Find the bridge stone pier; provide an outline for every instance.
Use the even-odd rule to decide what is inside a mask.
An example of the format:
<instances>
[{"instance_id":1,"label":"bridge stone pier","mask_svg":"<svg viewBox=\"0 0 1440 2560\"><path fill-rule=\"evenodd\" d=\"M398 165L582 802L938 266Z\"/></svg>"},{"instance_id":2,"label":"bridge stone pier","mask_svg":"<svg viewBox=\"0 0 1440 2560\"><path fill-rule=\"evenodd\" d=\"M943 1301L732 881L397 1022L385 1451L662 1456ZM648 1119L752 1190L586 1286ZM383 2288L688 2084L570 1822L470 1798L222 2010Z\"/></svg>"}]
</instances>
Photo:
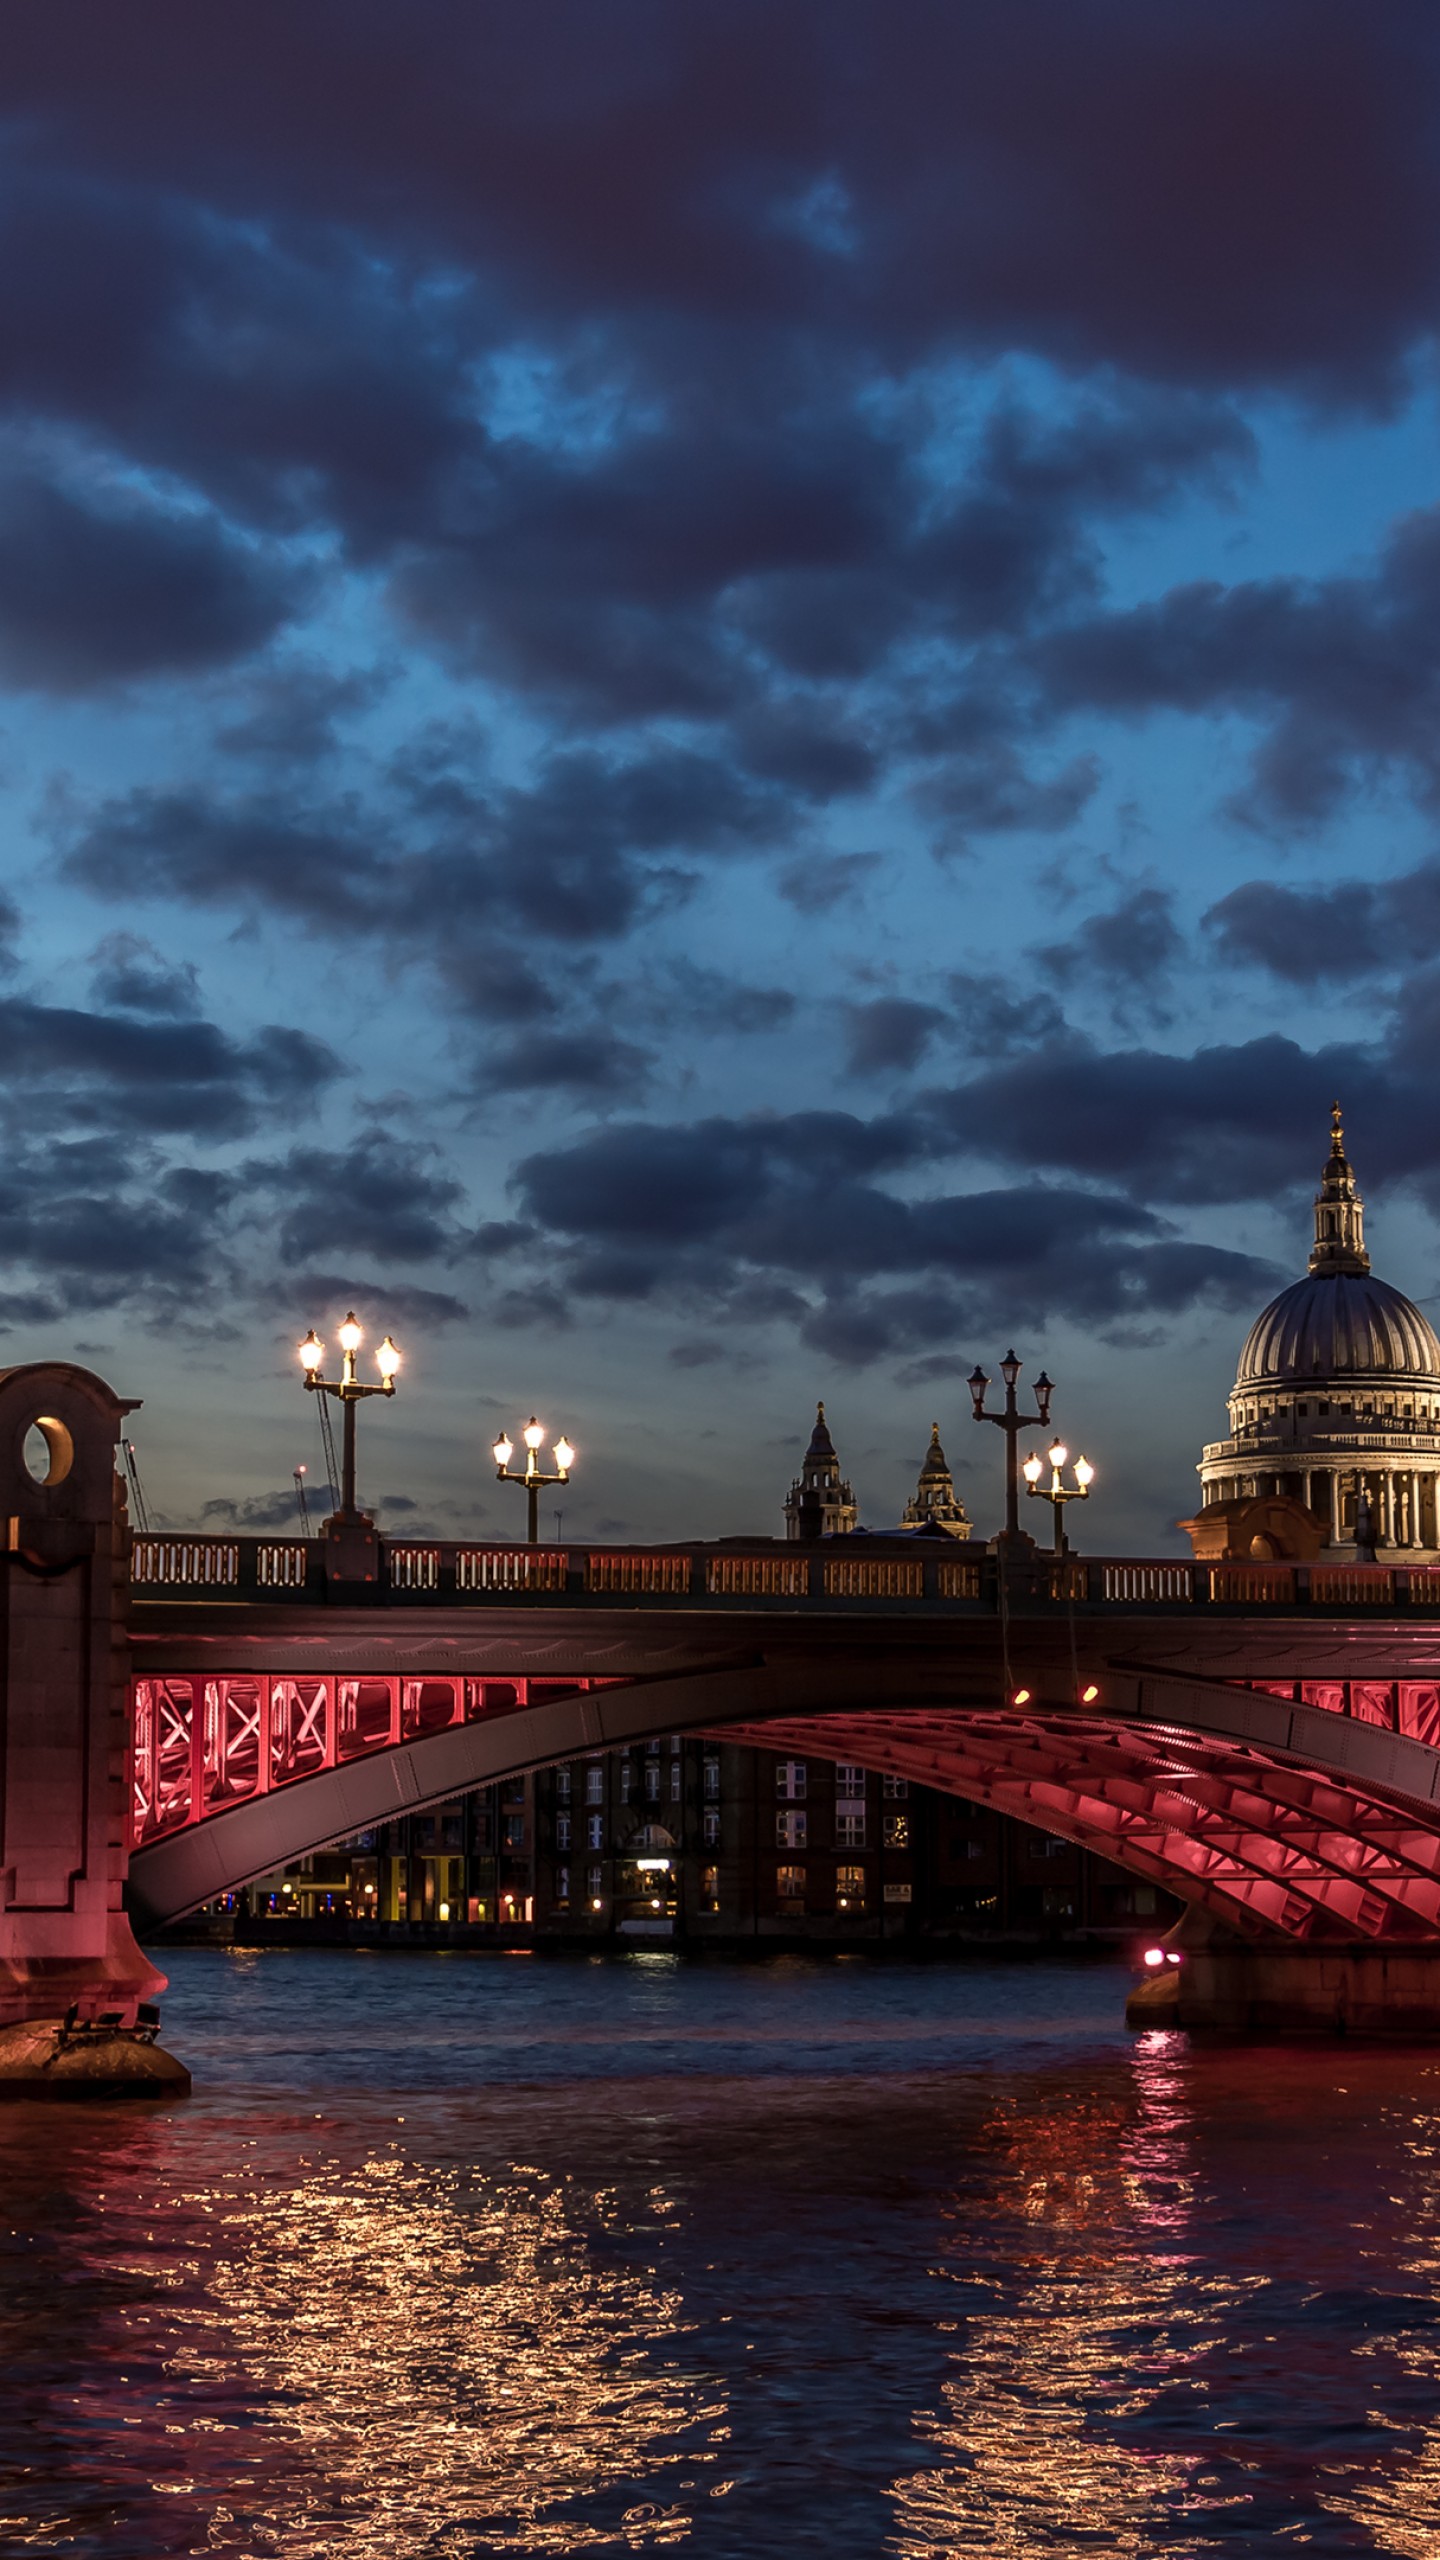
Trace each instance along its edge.
<instances>
[{"instance_id":1,"label":"bridge stone pier","mask_svg":"<svg viewBox=\"0 0 1440 2560\"><path fill-rule=\"evenodd\" d=\"M92 1373L66 1363L0 1372L0 1522L4 1522L0 1690L0 2085L42 2067L56 2086L165 2078L147 2037L134 2038L139 2011L164 1988L164 1978L139 1949L123 1906L129 1669L126 1635L131 1543L113 1453L127 1405ZM116 2053L116 2029L130 2032L130 2051Z\"/></svg>"}]
</instances>

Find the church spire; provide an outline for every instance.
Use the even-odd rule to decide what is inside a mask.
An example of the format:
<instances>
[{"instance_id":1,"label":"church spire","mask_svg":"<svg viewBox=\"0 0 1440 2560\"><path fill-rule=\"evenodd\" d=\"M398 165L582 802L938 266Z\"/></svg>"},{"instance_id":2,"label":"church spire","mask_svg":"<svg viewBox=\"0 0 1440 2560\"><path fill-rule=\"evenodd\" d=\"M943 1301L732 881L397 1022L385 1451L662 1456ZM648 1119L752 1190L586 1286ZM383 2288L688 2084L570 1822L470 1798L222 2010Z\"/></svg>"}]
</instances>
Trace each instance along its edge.
<instances>
[{"instance_id":1,"label":"church spire","mask_svg":"<svg viewBox=\"0 0 1440 2560\"><path fill-rule=\"evenodd\" d=\"M799 1477L792 1485L785 1507L788 1537L808 1539L851 1532L857 1526L858 1512L849 1482L843 1479L840 1463L826 1419L823 1402L817 1405L816 1419Z\"/></svg>"},{"instance_id":2,"label":"church spire","mask_svg":"<svg viewBox=\"0 0 1440 2560\"><path fill-rule=\"evenodd\" d=\"M1341 1106L1337 1100L1332 1107L1331 1148L1315 1203L1315 1244L1309 1259L1311 1273L1337 1272L1364 1273L1370 1269L1370 1259L1363 1242L1363 1201L1358 1192L1354 1172L1345 1153Z\"/></svg>"},{"instance_id":3,"label":"church spire","mask_svg":"<svg viewBox=\"0 0 1440 2560\"><path fill-rule=\"evenodd\" d=\"M906 1505L902 1517L902 1527L939 1529L956 1538L969 1539L972 1527L963 1503L955 1489L950 1469L940 1440L938 1422L932 1425L931 1441L922 1466L915 1494Z\"/></svg>"}]
</instances>

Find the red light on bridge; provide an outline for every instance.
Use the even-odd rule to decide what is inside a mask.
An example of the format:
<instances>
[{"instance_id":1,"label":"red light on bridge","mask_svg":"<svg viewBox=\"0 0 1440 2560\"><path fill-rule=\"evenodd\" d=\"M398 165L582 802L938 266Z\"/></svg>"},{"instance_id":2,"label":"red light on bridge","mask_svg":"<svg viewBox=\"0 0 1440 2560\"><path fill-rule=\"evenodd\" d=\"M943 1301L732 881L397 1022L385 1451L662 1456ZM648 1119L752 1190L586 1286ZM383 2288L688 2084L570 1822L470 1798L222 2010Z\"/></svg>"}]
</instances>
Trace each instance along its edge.
<instances>
[{"instance_id":1,"label":"red light on bridge","mask_svg":"<svg viewBox=\"0 0 1440 2560\"><path fill-rule=\"evenodd\" d=\"M1149 1947L1144 1952L1143 1961L1148 1968L1157 1968L1162 1965L1165 1959L1165 1951L1159 1947Z\"/></svg>"},{"instance_id":2,"label":"red light on bridge","mask_svg":"<svg viewBox=\"0 0 1440 2560\"><path fill-rule=\"evenodd\" d=\"M1090 1683L1083 1688L1080 1694L1080 1703L1089 1704L1094 1702L1101 1696L1098 1684Z\"/></svg>"},{"instance_id":3,"label":"red light on bridge","mask_svg":"<svg viewBox=\"0 0 1440 2560\"><path fill-rule=\"evenodd\" d=\"M1022 1707L1031 1701L1032 1693L1028 1687L1020 1687L1013 1692L1010 1703L1015 1707Z\"/></svg>"}]
</instances>

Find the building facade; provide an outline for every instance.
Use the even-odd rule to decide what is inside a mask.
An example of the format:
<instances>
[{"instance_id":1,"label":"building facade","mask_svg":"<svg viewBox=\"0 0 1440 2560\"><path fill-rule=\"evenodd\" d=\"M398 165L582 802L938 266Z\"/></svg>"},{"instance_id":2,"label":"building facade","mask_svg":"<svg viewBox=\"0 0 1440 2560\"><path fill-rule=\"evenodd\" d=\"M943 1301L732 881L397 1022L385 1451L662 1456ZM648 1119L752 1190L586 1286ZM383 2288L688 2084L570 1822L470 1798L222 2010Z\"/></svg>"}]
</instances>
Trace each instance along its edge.
<instances>
[{"instance_id":1,"label":"building facade","mask_svg":"<svg viewBox=\"0 0 1440 2560\"><path fill-rule=\"evenodd\" d=\"M1205 1447L1199 1465L1203 1505L1197 1522L1184 1523L1200 1548L1210 1512L1269 1501L1310 1516L1315 1543L1341 1559L1385 1551L1388 1561L1434 1561L1440 1554L1440 1341L1418 1306L1372 1273L1364 1236L1364 1205L1346 1152L1338 1103L1332 1115L1331 1148L1315 1203L1315 1237L1307 1275L1281 1292L1260 1314L1245 1341L1229 1403L1230 1436ZM1257 1529L1255 1552L1303 1552L1287 1535L1283 1508L1276 1508L1270 1528Z\"/></svg>"}]
</instances>

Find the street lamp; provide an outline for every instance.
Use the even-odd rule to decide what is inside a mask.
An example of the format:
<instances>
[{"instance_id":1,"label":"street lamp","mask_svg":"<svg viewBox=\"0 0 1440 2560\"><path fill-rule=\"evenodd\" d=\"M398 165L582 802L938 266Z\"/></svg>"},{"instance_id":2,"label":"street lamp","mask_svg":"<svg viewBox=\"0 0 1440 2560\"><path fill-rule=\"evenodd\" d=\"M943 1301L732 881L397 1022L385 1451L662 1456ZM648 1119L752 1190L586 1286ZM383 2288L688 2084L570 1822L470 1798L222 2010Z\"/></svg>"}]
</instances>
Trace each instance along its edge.
<instances>
[{"instance_id":1,"label":"street lamp","mask_svg":"<svg viewBox=\"0 0 1440 2560\"><path fill-rule=\"evenodd\" d=\"M1028 1494L1049 1501L1054 1511L1054 1551L1058 1556L1067 1552L1068 1542L1064 1528L1064 1505L1073 1499L1087 1499L1096 1472L1082 1454L1073 1463L1074 1486L1066 1488L1062 1481L1062 1472L1068 1460L1068 1448L1056 1438L1050 1446L1043 1461L1038 1452L1032 1452L1022 1466ZM1040 1481L1047 1460L1051 1469L1051 1482L1047 1488Z\"/></svg>"},{"instance_id":2,"label":"street lamp","mask_svg":"<svg viewBox=\"0 0 1440 2560\"><path fill-rule=\"evenodd\" d=\"M1006 1434L1006 1541L1016 1544L1020 1538L1018 1507L1017 1433L1036 1424L1048 1430L1054 1385L1042 1369L1034 1385L1036 1412L1030 1416L1019 1412L1015 1388L1023 1364L1011 1349L999 1365L1005 1388L1005 1406L1001 1413L988 1412L984 1400L990 1380L977 1364L968 1381L976 1421L991 1421Z\"/></svg>"},{"instance_id":3,"label":"street lamp","mask_svg":"<svg viewBox=\"0 0 1440 2560\"><path fill-rule=\"evenodd\" d=\"M376 1395L393 1396L401 1355L388 1334L374 1354L382 1379L378 1385L361 1382L356 1375L356 1356L365 1337L352 1309L339 1329L338 1337L344 1358L339 1380L327 1380L322 1373L325 1346L312 1329L298 1347L306 1389L334 1397L341 1403L343 1416L342 1469L339 1516L352 1519L358 1516L355 1489L355 1408L360 1400Z\"/></svg>"},{"instance_id":4,"label":"street lamp","mask_svg":"<svg viewBox=\"0 0 1440 2560\"><path fill-rule=\"evenodd\" d=\"M546 1439L546 1428L532 1415L522 1434L527 1460L522 1470L511 1470L509 1462L513 1454L513 1443L503 1431L492 1447L498 1479L523 1485L528 1492L528 1544L538 1544L538 1501L542 1487L567 1484L576 1452L563 1434L553 1442L556 1472L546 1473L540 1469L538 1454Z\"/></svg>"}]
</instances>

